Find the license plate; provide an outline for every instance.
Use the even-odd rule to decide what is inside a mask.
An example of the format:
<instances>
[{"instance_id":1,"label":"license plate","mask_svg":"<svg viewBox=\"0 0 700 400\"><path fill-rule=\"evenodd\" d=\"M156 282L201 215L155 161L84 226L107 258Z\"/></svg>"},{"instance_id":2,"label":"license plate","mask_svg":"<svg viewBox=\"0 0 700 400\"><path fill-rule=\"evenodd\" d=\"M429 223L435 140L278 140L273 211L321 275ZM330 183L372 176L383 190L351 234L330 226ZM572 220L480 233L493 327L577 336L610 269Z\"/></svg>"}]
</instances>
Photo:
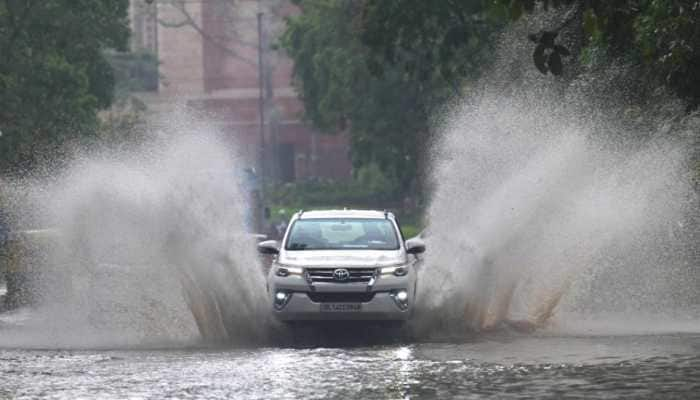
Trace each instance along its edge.
<instances>
[{"instance_id":1,"label":"license plate","mask_svg":"<svg viewBox=\"0 0 700 400\"><path fill-rule=\"evenodd\" d=\"M320 307L321 312L356 312L361 310L361 303L322 303Z\"/></svg>"}]
</instances>

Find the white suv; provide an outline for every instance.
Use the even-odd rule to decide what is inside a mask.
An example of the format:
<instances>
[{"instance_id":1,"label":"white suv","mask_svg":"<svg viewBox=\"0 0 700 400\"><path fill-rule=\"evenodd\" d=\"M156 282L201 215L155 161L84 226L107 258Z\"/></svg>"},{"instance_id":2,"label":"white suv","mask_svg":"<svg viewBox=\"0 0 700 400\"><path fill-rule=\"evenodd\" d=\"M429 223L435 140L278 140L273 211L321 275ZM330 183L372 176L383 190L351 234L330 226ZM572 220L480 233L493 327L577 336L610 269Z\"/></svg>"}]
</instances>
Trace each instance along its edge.
<instances>
[{"instance_id":1,"label":"white suv","mask_svg":"<svg viewBox=\"0 0 700 400\"><path fill-rule=\"evenodd\" d=\"M419 254L425 252L425 244L419 239L404 240L397 221L393 214L388 212L352 210L299 211L292 217L281 243L270 241L258 243L260 253L276 255L269 273L267 283L274 314L283 321L324 320L374 320L405 321L410 317L415 301L417 277L417 268L421 262Z\"/></svg>"}]
</instances>

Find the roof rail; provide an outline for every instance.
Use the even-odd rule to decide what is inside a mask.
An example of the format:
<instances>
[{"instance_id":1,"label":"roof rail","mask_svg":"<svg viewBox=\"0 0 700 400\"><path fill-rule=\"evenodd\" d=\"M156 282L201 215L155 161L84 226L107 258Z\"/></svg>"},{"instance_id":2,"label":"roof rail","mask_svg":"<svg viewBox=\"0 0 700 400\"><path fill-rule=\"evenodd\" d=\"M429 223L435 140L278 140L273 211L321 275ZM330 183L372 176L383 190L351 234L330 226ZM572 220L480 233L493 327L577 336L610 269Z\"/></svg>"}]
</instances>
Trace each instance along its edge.
<instances>
[{"instance_id":1,"label":"roof rail","mask_svg":"<svg viewBox=\"0 0 700 400\"><path fill-rule=\"evenodd\" d=\"M302 209L300 209L297 214L298 214L298 217L301 217L304 212L304 210Z\"/></svg>"},{"instance_id":2,"label":"roof rail","mask_svg":"<svg viewBox=\"0 0 700 400\"><path fill-rule=\"evenodd\" d=\"M388 214L389 214L388 210L385 209L383 212L384 212L385 219L388 219Z\"/></svg>"}]
</instances>

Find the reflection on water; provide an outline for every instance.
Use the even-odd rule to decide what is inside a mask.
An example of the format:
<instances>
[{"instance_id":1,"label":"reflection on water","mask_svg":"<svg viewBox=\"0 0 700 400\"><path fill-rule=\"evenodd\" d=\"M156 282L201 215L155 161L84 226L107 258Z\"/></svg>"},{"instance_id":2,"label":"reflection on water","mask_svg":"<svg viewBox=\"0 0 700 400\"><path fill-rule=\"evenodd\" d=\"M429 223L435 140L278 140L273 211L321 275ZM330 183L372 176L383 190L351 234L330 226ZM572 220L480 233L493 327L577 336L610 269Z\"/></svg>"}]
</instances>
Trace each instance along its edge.
<instances>
[{"instance_id":1,"label":"reflection on water","mask_svg":"<svg viewBox=\"0 0 700 400\"><path fill-rule=\"evenodd\" d=\"M0 397L25 398L45 397L64 398L88 397L111 398L137 397L142 398L234 398L238 399L321 398L405 399L436 398L550 398L573 397L600 398L656 398L660 397L693 398L700 387L700 334L677 334L660 336L565 337L496 335L461 344L429 343L408 345L350 348L285 349L270 348L247 350L194 349L171 351L123 351L91 352L0 350Z\"/></svg>"}]
</instances>

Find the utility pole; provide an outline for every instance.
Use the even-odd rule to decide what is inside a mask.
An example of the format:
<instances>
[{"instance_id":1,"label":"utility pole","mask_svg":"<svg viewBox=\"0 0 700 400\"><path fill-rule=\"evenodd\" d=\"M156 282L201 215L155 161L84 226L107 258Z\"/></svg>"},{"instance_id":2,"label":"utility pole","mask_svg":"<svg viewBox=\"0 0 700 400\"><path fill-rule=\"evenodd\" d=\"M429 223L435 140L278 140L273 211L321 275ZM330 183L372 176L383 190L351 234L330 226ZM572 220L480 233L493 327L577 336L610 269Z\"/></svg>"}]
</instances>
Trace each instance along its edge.
<instances>
[{"instance_id":1,"label":"utility pole","mask_svg":"<svg viewBox=\"0 0 700 400\"><path fill-rule=\"evenodd\" d=\"M264 13L258 11L257 16L258 44L258 68L259 90L259 132L260 138L259 161L261 190L261 198L264 199L265 181L267 173L266 169L265 154L266 146L264 121L265 117L264 110L265 106L264 93L264 78L263 55L263 39L262 20Z\"/></svg>"},{"instance_id":2,"label":"utility pole","mask_svg":"<svg viewBox=\"0 0 700 400\"><path fill-rule=\"evenodd\" d=\"M263 63L263 37L262 20L264 13L258 10L257 17L258 45L258 69L259 91L258 108L259 106L259 138L260 142L258 159L259 171L259 181L260 185L259 194L259 198L260 206L256 209L258 224L258 229L262 232L265 227L267 205L266 200L266 177L267 173L266 162L266 153L265 126L264 122L265 120L264 78L263 74L264 70ZM258 7L261 5L258 2Z\"/></svg>"}]
</instances>

